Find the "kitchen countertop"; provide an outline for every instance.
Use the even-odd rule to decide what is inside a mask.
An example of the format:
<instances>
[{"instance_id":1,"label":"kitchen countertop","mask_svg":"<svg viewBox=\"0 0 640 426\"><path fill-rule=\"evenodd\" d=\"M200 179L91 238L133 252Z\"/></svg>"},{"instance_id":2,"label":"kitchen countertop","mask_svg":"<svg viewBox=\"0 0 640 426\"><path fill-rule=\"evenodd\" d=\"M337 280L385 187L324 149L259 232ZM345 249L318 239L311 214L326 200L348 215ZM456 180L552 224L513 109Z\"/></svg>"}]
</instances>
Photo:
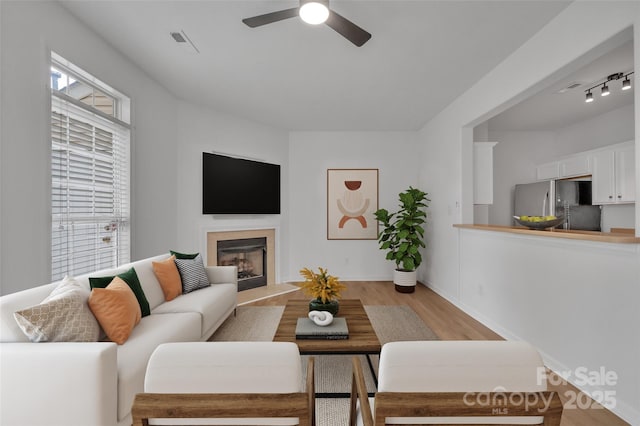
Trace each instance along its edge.
<instances>
[{"instance_id":1,"label":"kitchen countertop","mask_svg":"<svg viewBox=\"0 0 640 426\"><path fill-rule=\"evenodd\" d=\"M588 241L625 244L640 244L640 238L627 232L618 232L610 233L591 231L555 229L547 230L532 230L527 228L510 226L494 225L453 224L456 228L488 231L501 232L530 235L544 237L559 238Z\"/></svg>"}]
</instances>

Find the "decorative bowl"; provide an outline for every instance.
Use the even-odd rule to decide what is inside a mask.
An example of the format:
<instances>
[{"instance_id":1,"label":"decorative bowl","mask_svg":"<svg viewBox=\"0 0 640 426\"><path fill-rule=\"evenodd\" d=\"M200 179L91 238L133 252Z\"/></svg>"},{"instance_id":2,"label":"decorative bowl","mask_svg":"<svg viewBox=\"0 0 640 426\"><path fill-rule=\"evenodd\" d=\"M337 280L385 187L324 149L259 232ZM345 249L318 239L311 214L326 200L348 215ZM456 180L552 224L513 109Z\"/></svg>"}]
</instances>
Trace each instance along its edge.
<instances>
[{"instance_id":1,"label":"decorative bowl","mask_svg":"<svg viewBox=\"0 0 640 426\"><path fill-rule=\"evenodd\" d=\"M533 222L534 221L521 220L519 216L513 216L517 223L530 229L537 230L542 230L556 227L564 222L564 217L560 216L552 220L539 221Z\"/></svg>"}]
</instances>

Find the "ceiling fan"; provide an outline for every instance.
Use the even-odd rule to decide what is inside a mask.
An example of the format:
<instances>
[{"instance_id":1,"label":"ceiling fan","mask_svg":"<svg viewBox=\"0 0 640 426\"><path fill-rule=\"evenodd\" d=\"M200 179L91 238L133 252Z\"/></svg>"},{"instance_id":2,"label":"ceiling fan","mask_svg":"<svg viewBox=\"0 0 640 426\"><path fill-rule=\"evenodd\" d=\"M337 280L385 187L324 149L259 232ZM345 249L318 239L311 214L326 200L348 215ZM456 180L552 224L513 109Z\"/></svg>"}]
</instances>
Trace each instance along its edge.
<instances>
[{"instance_id":1,"label":"ceiling fan","mask_svg":"<svg viewBox=\"0 0 640 426\"><path fill-rule=\"evenodd\" d=\"M272 23L297 16L300 16L303 21L315 25L325 23L331 28L359 47L365 43L371 38L371 34L366 31L329 8L329 0L300 0L300 6L243 19L242 21L248 26L253 28Z\"/></svg>"}]
</instances>

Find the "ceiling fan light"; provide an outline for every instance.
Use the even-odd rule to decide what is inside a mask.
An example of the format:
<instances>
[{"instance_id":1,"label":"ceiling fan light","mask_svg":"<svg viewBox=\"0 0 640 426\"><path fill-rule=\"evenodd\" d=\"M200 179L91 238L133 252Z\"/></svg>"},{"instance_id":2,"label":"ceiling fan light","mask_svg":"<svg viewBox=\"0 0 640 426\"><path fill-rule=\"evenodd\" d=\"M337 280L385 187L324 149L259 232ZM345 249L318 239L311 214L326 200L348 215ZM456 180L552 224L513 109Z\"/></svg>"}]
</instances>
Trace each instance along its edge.
<instances>
[{"instance_id":1,"label":"ceiling fan light","mask_svg":"<svg viewBox=\"0 0 640 426\"><path fill-rule=\"evenodd\" d=\"M608 86L605 84L604 84L601 91L601 96L608 96L610 94Z\"/></svg>"},{"instance_id":2,"label":"ceiling fan light","mask_svg":"<svg viewBox=\"0 0 640 426\"><path fill-rule=\"evenodd\" d=\"M631 83L627 75L623 81L622 86L622 90L627 90L631 89Z\"/></svg>"},{"instance_id":3,"label":"ceiling fan light","mask_svg":"<svg viewBox=\"0 0 640 426\"><path fill-rule=\"evenodd\" d=\"M324 23L328 19L329 15L329 11L328 7L324 4L319 2L311 1L302 5L299 10L299 14L301 19L305 22L309 24L316 25Z\"/></svg>"}]
</instances>

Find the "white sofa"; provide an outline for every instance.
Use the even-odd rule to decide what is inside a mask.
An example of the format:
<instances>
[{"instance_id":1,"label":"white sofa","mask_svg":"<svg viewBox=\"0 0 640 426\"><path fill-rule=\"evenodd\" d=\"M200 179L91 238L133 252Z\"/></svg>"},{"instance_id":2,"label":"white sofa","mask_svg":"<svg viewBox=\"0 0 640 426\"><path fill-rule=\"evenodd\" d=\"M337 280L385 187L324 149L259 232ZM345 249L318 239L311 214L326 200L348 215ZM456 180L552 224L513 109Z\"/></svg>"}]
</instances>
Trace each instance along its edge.
<instances>
[{"instance_id":1,"label":"white sofa","mask_svg":"<svg viewBox=\"0 0 640 426\"><path fill-rule=\"evenodd\" d=\"M169 255L165 254L124 265L116 269L98 271L75 279L84 285L89 286L89 277L114 276L134 267L150 307L152 314L142 318L123 346L111 342L69 343L31 343L18 326L13 316L15 311L39 304L53 291L57 282L0 297L0 423L4 426L23 425L108 426L132 424L131 409L135 395L143 391L147 363L154 350L162 343L206 341L236 308L237 292L237 273L235 267L207 267L206 272L212 285L165 302L163 292L153 270L152 262L168 259Z\"/></svg>"}]
</instances>

